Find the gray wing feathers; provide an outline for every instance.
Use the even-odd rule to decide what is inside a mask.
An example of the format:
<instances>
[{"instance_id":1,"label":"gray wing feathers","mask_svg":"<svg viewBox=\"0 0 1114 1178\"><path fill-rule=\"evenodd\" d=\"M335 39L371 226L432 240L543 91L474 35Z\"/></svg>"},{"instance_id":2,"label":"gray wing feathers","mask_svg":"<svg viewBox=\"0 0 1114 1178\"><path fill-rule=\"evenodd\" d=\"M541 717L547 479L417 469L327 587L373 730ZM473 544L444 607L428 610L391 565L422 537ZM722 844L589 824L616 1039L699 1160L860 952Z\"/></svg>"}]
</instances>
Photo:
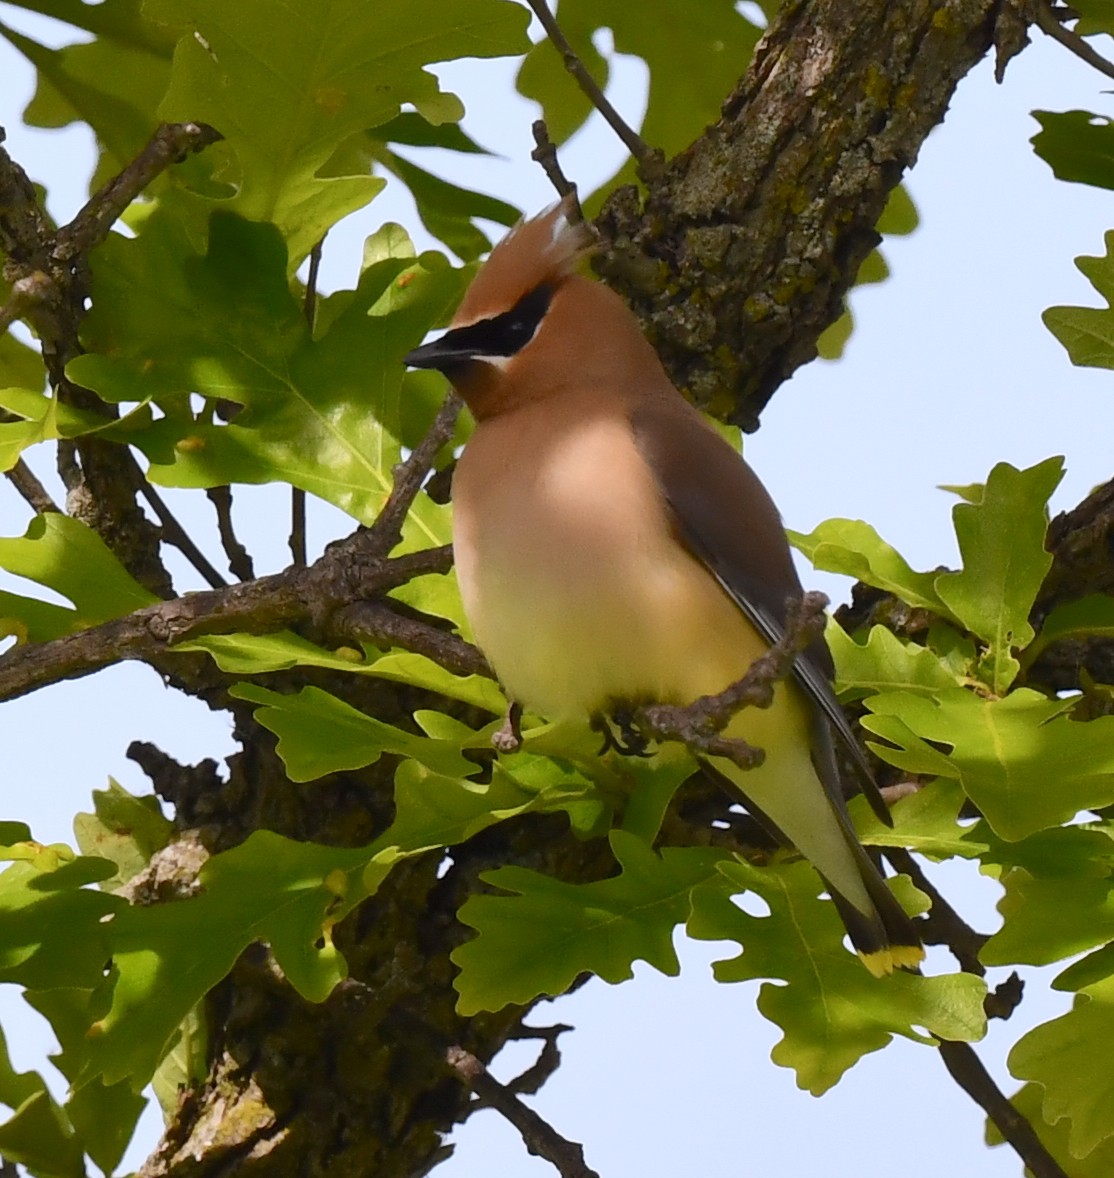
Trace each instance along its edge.
<instances>
[{"instance_id":1,"label":"gray wing feathers","mask_svg":"<svg viewBox=\"0 0 1114 1178\"><path fill-rule=\"evenodd\" d=\"M640 406L630 416L636 442L650 467L672 516L679 538L706 567L764 637L773 644L783 634L788 602L803 596L779 515L763 485L735 450L704 423L696 411L684 403ZM832 662L826 645L819 639L797 659L793 677L821 711L852 762L869 803L882 822L893 823L870 768L831 687ZM842 792L829 771L820 774L842 804Z\"/></svg>"}]
</instances>

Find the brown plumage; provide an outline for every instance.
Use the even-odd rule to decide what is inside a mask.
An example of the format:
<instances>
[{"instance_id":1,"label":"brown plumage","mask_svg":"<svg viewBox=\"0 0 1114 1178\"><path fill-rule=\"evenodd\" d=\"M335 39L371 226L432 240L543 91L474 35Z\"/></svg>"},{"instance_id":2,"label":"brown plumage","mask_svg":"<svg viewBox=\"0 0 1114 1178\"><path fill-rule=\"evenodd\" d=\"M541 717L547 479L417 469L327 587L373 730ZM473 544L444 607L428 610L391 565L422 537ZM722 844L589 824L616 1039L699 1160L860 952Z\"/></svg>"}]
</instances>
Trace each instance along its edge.
<instances>
[{"instance_id":1,"label":"brown plumage","mask_svg":"<svg viewBox=\"0 0 1114 1178\"><path fill-rule=\"evenodd\" d=\"M512 699L550 718L588 718L640 700L684 704L736 681L783 629L787 602L802 595L778 514L762 484L742 459L676 391L626 305L609 289L574 272L590 240L584 229L570 226L562 204L511 231L480 270L445 336L409 354L408 364L442 369L465 399L478 424L454 475L454 548L463 601L478 642ZM874 974L914 965L924 956L917 934L856 839L846 812L832 737L849 750L876 811L889 817L831 689L829 652L819 642L799 660L792 681L778 686L771 709L744 709L726 730L767 751L766 763L747 774L719 758L712 762L762 817L807 857L825 879L856 948Z\"/></svg>"}]
</instances>

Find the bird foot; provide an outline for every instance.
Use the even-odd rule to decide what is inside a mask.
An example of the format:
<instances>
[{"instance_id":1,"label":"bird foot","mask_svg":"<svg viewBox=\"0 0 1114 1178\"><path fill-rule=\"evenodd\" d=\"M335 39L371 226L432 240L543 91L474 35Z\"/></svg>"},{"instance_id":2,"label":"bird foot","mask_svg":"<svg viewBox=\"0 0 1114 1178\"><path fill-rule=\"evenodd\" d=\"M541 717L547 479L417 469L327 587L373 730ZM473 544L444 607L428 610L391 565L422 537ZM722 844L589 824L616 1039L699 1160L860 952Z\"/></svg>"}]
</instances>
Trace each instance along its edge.
<instances>
[{"instance_id":1,"label":"bird foot","mask_svg":"<svg viewBox=\"0 0 1114 1178\"><path fill-rule=\"evenodd\" d=\"M591 724L592 730L599 732L603 737L603 742L597 754L601 756L612 750L624 756L647 757L651 755L648 750L650 742L635 726L632 713L625 709L618 709L609 717L601 713L594 717Z\"/></svg>"}]
</instances>

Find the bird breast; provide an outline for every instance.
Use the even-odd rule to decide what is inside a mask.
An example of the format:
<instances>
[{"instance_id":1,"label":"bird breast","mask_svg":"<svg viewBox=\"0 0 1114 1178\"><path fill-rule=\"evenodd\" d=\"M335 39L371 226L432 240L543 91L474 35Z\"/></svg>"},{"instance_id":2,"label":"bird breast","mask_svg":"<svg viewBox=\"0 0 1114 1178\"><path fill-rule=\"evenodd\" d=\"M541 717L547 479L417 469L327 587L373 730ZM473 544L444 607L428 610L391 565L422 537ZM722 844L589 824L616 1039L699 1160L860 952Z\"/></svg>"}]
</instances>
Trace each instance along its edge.
<instances>
[{"instance_id":1,"label":"bird breast","mask_svg":"<svg viewBox=\"0 0 1114 1178\"><path fill-rule=\"evenodd\" d=\"M625 412L611 411L595 396L578 403L535 404L481 422L465 451L454 479L454 544L462 601L478 642L511 697L551 719L592 714L617 701L686 702L729 685L766 649L764 643L706 569L677 542L655 480L637 447Z\"/></svg>"}]
</instances>

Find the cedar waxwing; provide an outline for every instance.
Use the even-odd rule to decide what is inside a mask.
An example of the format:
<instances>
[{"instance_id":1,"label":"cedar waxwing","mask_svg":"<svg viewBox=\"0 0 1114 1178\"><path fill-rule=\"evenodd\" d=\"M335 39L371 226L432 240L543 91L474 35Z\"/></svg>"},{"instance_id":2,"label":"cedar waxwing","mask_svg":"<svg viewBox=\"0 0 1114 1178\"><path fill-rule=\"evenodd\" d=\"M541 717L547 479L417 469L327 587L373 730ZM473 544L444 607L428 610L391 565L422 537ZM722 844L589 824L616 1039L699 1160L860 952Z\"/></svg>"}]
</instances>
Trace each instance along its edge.
<instances>
[{"instance_id":1,"label":"cedar waxwing","mask_svg":"<svg viewBox=\"0 0 1114 1178\"><path fill-rule=\"evenodd\" d=\"M453 480L455 562L464 606L480 647L512 700L550 719L597 718L646 701L684 705L736 682L783 630L789 600L802 596L779 515L765 489L742 458L675 389L625 303L609 288L573 272L591 242L586 227L570 223L564 202L511 230L477 274L445 335L407 355L407 365L443 371L477 420ZM797 660L791 680L777 684L773 706L737 712L724 732L767 751L763 765L747 772L718 757L711 764L739 789L758 816L808 857L825 882L857 951L875 976L924 958L917 932L859 843L848 818L832 738L845 746L876 812L889 823L889 814L829 684L833 667L826 647L819 641Z\"/></svg>"}]
</instances>

